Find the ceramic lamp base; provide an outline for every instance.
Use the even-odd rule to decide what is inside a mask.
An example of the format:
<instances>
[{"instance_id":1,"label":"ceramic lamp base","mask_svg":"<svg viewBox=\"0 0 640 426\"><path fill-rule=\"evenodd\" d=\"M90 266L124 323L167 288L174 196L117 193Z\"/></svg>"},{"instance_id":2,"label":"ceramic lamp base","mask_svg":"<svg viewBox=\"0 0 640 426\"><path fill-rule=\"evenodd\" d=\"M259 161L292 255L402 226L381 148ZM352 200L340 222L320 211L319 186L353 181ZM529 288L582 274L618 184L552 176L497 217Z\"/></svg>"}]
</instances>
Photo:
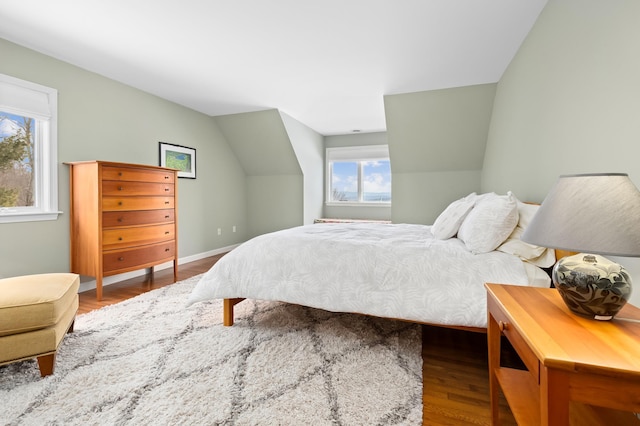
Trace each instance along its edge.
<instances>
[{"instance_id":1,"label":"ceramic lamp base","mask_svg":"<svg viewBox=\"0 0 640 426\"><path fill-rule=\"evenodd\" d=\"M599 255L583 254L578 254L573 256L566 257L557 262L553 269L552 276L553 281L567 307L574 313L581 316L599 320L611 320L627 302L631 293L631 280L629 274L622 266Z\"/></svg>"}]
</instances>

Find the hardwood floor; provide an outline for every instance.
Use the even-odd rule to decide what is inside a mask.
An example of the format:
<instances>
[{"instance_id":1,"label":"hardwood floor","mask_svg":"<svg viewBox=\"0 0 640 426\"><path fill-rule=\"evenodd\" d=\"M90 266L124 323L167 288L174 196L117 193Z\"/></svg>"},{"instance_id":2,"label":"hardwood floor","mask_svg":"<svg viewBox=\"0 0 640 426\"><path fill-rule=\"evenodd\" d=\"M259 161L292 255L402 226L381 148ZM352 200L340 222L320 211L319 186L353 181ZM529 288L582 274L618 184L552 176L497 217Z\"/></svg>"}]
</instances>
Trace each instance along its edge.
<instances>
[{"instance_id":1,"label":"hardwood floor","mask_svg":"<svg viewBox=\"0 0 640 426\"><path fill-rule=\"evenodd\" d=\"M486 334L482 334L436 327L423 326L423 425L441 426L490 425L490 420ZM97 302L95 290L80 293L80 304L79 313L85 313L173 283L173 273L171 269L164 270L104 287L102 301ZM179 266L178 280L182 280L207 271L222 255L218 255ZM503 425L517 425L507 405L503 398L500 410ZM513 354L515 364L520 360Z\"/></svg>"}]
</instances>

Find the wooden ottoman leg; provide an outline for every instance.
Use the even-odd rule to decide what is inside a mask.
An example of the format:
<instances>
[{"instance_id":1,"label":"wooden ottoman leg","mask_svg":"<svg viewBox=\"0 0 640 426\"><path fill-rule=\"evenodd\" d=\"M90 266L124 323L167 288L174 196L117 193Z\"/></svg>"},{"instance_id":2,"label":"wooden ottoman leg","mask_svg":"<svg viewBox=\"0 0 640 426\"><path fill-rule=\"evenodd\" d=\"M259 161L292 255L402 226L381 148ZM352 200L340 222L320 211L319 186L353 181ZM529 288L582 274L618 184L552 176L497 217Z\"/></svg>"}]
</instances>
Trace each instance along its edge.
<instances>
[{"instance_id":1,"label":"wooden ottoman leg","mask_svg":"<svg viewBox=\"0 0 640 426\"><path fill-rule=\"evenodd\" d=\"M38 363L41 377L44 377L53 374L54 367L55 363L55 353L52 354L41 356L37 358Z\"/></svg>"}]
</instances>

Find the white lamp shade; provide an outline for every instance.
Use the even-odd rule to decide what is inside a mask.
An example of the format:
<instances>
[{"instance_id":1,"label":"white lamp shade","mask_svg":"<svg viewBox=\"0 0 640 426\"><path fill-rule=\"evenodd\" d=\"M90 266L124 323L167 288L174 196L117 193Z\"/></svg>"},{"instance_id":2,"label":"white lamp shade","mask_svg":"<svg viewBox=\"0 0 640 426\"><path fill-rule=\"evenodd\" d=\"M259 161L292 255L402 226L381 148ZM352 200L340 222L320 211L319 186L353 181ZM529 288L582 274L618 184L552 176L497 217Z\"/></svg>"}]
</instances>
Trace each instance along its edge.
<instances>
[{"instance_id":1,"label":"white lamp shade","mask_svg":"<svg viewBox=\"0 0 640 426\"><path fill-rule=\"evenodd\" d=\"M525 242L544 247L579 252L619 256L640 257L640 192L631 181L627 174L616 173L597 174L564 175L560 177L545 199L521 238Z\"/></svg>"}]
</instances>

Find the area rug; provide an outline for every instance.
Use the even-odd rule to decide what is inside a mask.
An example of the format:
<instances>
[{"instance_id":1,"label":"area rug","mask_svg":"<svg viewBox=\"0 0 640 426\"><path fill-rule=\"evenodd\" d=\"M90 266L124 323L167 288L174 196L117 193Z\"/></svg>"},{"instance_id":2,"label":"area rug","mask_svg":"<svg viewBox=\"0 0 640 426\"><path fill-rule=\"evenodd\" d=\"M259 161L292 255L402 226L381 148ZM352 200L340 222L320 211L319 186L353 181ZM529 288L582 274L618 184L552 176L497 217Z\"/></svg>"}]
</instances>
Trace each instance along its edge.
<instances>
[{"instance_id":1,"label":"area rug","mask_svg":"<svg viewBox=\"0 0 640 426\"><path fill-rule=\"evenodd\" d=\"M230 328L222 326L222 305L220 301L201 303L186 307L187 297L198 280L198 276L77 317L74 332L66 336L58 352L54 375L40 379L36 361L26 361L0 367L0 424L19 425L51 424L136 425L220 424L253 425L363 425L422 424L422 367L420 326L414 324L350 314L333 313L289 304L247 300L236 306L236 324Z\"/></svg>"}]
</instances>

